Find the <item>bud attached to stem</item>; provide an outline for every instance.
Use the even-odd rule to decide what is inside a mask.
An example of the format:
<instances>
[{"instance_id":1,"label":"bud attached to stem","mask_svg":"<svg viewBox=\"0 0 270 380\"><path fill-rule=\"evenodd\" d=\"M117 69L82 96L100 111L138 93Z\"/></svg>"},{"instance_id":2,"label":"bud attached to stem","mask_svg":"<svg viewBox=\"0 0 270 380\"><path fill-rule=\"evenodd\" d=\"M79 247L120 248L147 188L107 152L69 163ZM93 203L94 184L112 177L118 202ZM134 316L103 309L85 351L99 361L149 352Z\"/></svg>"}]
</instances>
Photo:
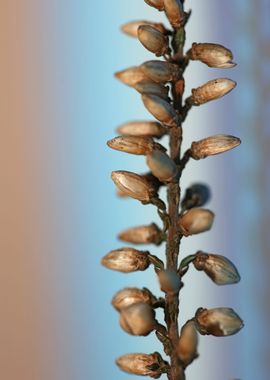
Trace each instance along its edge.
<instances>
[{"instance_id":1,"label":"bud attached to stem","mask_svg":"<svg viewBox=\"0 0 270 380\"><path fill-rule=\"evenodd\" d=\"M197 349L198 345L198 334L196 329L195 322L191 320L192 321L189 321L182 327L180 336L177 349L178 355L181 361L184 365L185 367L192 363L194 359L198 357Z\"/></svg>"},{"instance_id":2,"label":"bud attached to stem","mask_svg":"<svg viewBox=\"0 0 270 380\"><path fill-rule=\"evenodd\" d=\"M200 207L203 206L209 201L210 197L210 190L208 186L203 184L197 183L195 184L194 184L188 188L187 189L184 198L181 203L182 208L186 210L196 207Z\"/></svg>"},{"instance_id":3,"label":"bud attached to stem","mask_svg":"<svg viewBox=\"0 0 270 380\"><path fill-rule=\"evenodd\" d=\"M157 143L150 137L128 136L119 136L108 141L107 144L110 148L127 153L138 155L146 155L152 152L153 150L158 149L162 150L162 151L166 150L163 146Z\"/></svg>"},{"instance_id":4,"label":"bud attached to stem","mask_svg":"<svg viewBox=\"0 0 270 380\"><path fill-rule=\"evenodd\" d=\"M164 9L164 0L144 0L146 4L159 10L159 11L163 11Z\"/></svg>"},{"instance_id":5,"label":"bud attached to stem","mask_svg":"<svg viewBox=\"0 0 270 380\"><path fill-rule=\"evenodd\" d=\"M148 80L143 80L145 81L138 82L134 87L139 93L144 94L149 94L156 95L166 100L169 100L168 93L169 92L169 88L164 86L161 84Z\"/></svg>"},{"instance_id":6,"label":"bud attached to stem","mask_svg":"<svg viewBox=\"0 0 270 380\"><path fill-rule=\"evenodd\" d=\"M157 23L149 21L139 20L135 20L137 21L132 21L125 24L121 27L122 32L123 32L131 37L138 37L138 30L139 26L144 25L149 25L161 32L161 33L166 34L167 31L165 27L162 23Z\"/></svg>"},{"instance_id":7,"label":"bud attached to stem","mask_svg":"<svg viewBox=\"0 0 270 380\"><path fill-rule=\"evenodd\" d=\"M142 226L141 226L130 228L124 231L119 234L118 238L123 241L135 244L149 244L154 243L152 244L160 245L163 240L163 236L162 232L159 228L155 223L151 223L153 224Z\"/></svg>"},{"instance_id":8,"label":"bud attached to stem","mask_svg":"<svg viewBox=\"0 0 270 380\"><path fill-rule=\"evenodd\" d=\"M228 135L215 135L192 143L191 148L191 157L197 160L205 158L209 156L220 154L224 152L228 151L240 145L242 140L234 136Z\"/></svg>"},{"instance_id":9,"label":"bud attached to stem","mask_svg":"<svg viewBox=\"0 0 270 380\"><path fill-rule=\"evenodd\" d=\"M153 121L134 121L136 122L132 122L126 123L120 126L117 130L118 133L122 135L137 136L153 137L160 138L165 135L167 131L166 130L159 122Z\"/></svg>"},{"instance_id":10,"label":"bud attached to stem","mask_svg":"<svg viewBox=\"0 0 270 380\"><path fill-rule=\"evenodd\" d=\"M164 6L166 15L171 24L174 28L179 29L181 26L183 22L185 17L184 13L183 6L180 0L164 0Z\"/></svg>"},{"instance_id":11,"label":"bud attached to stem","mask_svg":"<svg viewBox=\"0 0 270 380\"><path fill-rule=\"evenodd\" d=\"M178 171L177 167L174 161L164 152L160 150L154 150L153 152L147 155L147 164L151 171L154 176L158 178L161 182L170 182L177 176L178 172Z\"/></svg>"},{"instance_id":12,"label":"bud attached to stem","mask_svg":"<svg viewBox=\"0 0 270 380\"><path fill-rule=\"evenodd\" d=\"M169 52L168 39L169 38L156 29L149 25L141 25L138 29L138 38L139 40L145 48L153 53L157 56L162 56Z\"/></svg>"},{"instance_id":13,"label":"bud attached to stem","mask_svg":"<svg viewBox=\"0 0 270 380\"><path fill-rule=\"evenodd\" d=\"M227 94L235 88L236 84L236 82L226 78L221 78L213 80L212 80L203 85L202 86L192 90L191 103L194 105L198 106L213 100L219 99L220 98Z\"/></svg>"},{"instance_id":14,"label":"bud attached to stem","mask_svg":"<svg viewBox=\"0 0 270 380\"><path fill-rule=\"evenodd\" d=\"M116 363L120 369L128 373L141 376L147 376L155 378L160 378L161 374L167 372L168 367L168 363L164 361L159 353L156 352L150 355L138 353L132 354L127 354L120 357L116 360Z\"/></svg>"},{"instance_id":15,"label":"bud attached to stem","mask_svg":"<svg viewBox=\"0 0 270 380\"><path fill-rule=\"evenodd\" d=\"M142 99L145 106L150 113L158 120L168 127L176 127L177 125L178 120L178 116L175 110L172 105L163 99L158 96L154 95L142 95Z\"/></svg>"},{"instance_id":16,"label":"bud attached to stem","mask_svg":"<svg viewBox=\"0 0 270 380\"><path fill-rule=\"evenodd\" d=\"M109 269L125 273L128 273L138 271L144 271L149 267L150 263L149 256L149 252L138 251L138 250L132 248L127 247L115 250L110 252L102 258L102 265Z\"/></svg>"},{"instance_id":17,"label":"bud attached to stem","mask_svg":"<svg viewBox=\"0 0 270 380\"><path fill-rule=\"evenodd\" d=\"M157 273L160 284L160 287L163 292L170 294L177 294L179 291L181 287L181 280L179 275L177 272L170 270L161 270L157 272Z\"/></svg>"},{"instance_id":18,"label":"bud attached to stem","mask_svg":"<svg viewBox=\"0 0 270 380\"><path fill-rule=\"evenodd\" d=\"M128 307L134 304L141 303L145 303L150 305L151 306L154 302L158 301L157 300L149 290L145 288L141 289L132 287L134 288L125 288L116 293L112 300L112 304L116 310L120 311L127 307Z\"/></svg>"},{"instance_id":19,"label":"bud attached to stem","mask_svg":"<svg viewBox=\"0 0 270 380\"><path fill-rule=\"evenodd\" d=\"M179 66L168 62L155 60L151 60L144 63L140 66L141 69L144 74L152 80L158 83L163 83L180 79L182 72Z\"/></svg>"},{"instance_id":20,"label":"bud attached to stem","mask_svg":"<svg viewBox=\"0 0 270 380\"><path fill-rule=\"evenodd\" d=\"M121 310L120 317L120 325L124 331L131 335L138 336L145 336L155 329L156 325L155 312L152 307L145 303L137 303L125 308Z\"/></svg>"},{"instance_id":21,"label":"bud attached to stem","mask_svg":"<svg viewBox=\"0 0 270 380\"><path fill-rule=\"evenodd\" d=\"M187 54L191 60L198 60L213 68L231 68L236 66L236 63L232 62L233 58L232 52L228 49L221 45L212 43L193 43L191 48Z\"/></svg>"},{"instance_id":22,"label":"bud attached to stem","mask_svg":"<svg viewBox=\"0 0 270 380\"><path fill-rule=\"evenodd\" d=\"M134 87L137 83L147 79L146 75L144 74L140 68L141 67L134 66L115 73L115 77L123 83L131 87Z\"/></svg>"},{"instance_id":23,"label":"bud attached to stem","mask_svg":"<svg viewBox=\"0 0 270 380\"><path fill-rule=\"evenodd\" d=\"M201 233L210 230L212 226L214 220L215 214L211 211L207 209L199 208L192 208L184 213L180 218L179 221L180 228L184 236L188 236Z\"/></svg>"}]
</instances>

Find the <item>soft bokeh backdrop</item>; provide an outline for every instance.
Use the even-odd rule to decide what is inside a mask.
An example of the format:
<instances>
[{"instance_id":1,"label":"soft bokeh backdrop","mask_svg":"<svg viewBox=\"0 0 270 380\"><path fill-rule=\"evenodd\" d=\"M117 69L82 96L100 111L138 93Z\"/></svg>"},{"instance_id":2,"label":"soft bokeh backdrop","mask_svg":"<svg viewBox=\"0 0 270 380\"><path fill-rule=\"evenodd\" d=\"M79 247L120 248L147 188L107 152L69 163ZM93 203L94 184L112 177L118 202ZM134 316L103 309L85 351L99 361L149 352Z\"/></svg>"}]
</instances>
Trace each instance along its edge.
<instances>
[{"instance_id":1,"label":"soft bokeh backdrop","mask_svg":"<svg viewBox=\"0 0 270 380\"><path fill-rule=\"evenodd\" d=\"M0 148L1 164L0 239L1 254L0 281L1 319L0 376L6 380L55 380L124 379L129 376L119 372L113 362L115 357L128 352L152 352L161 348L153 336L138 338L127 336L118 326L117 315L110 305L111 296L119 289L127 285L148 286L152 291L159 293L153 270L126 276L100 267L100 259L109 250L121 246L115 237L122 228L158 220L152 206L143 206L132 200L120 200L115 197L115 189L109 178L111 170L122 169L145 172L145 160L107 150L105 142L114 135L115 127L125 121L150 117L142 106L138 94L113 79L113 72L152 58L137 41L120 34L118 26L131 19L161 19L162 15L146 5L143 0L94 1L78 0L2 0L0 18L1 69L0 74L0 115L1 131ZM245 320L246 328L238 336L222 339L203 337L200 344L200 357L188 370L188 380L201 378L222 379L269 380L269 281L268 277L269 257L269 204L270 178L268 166L269 144L270 29L269 25L270 7L268 0L229 0L225 2L186 0L187 6L194 10L187 31L187 47L193 42L217 42L232 48L239 66L230 71L213 70L194 61L187 70L187 91L214 77L227 76L238 81L238 87L229 97L192 110L185 127L185 148L192 140L219 133L235 134L243 139L243 146L225 155L189 165L183 178L183 188L196 180L210 183L213 195L208 207L216 211L216 223L209 233L186 239L182 246L183 256L200 249L226 255L236 263L242 275L242 283L226 288L215 287L203 274L190 270L181 299L181 323L192 316L197 307L233 306ZM151 247L152 251L163 256L163 248L156 249Z\"/></svg>"}]
</instances>

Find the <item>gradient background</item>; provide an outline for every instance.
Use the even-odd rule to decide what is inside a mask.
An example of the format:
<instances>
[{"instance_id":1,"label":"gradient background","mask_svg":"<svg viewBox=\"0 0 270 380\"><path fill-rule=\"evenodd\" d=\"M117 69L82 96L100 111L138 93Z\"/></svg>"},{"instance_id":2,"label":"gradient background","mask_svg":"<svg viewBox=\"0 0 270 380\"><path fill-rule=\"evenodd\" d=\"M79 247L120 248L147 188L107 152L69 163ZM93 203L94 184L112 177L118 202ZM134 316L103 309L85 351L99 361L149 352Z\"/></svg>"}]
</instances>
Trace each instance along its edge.
<instances>
[{"instance_id":1,"label":"gradient background","mask_svg":"<svg viewBox=\"0 0 270 380\"><path fill-rule=\"evenodd\" d=\"M0 378L7 380L55 380L124 379L129 377L114 366L114 358L128 352L152 352L161 348L152 335L145 338L127 336L118 326L116 313L109 304L112 296L118 289L128 285L147 286L159 295L153 270L127 276L106 270L98 264L105 252L120 246L114 236L123 228L156 220L156 211L150 206L141 206L137 201L116 199L114 186L109 179L111 170L123 169L145 172L144 160L108 150L105 142L114 135L114 128L122 122L149 117L136 93L116 82L113 72L152 58L138 42L119 33L118 26L132 19L159 19L163 16L140 0L96 1L76 0L2 0L0 16L1 63L0 68L0 154L1 158L0 239L1 256L0 275L1 322L0 327ZM217 76L228 76L238 81L238 88L229 96L193 110L185 125L185 146L195 139L218 133L234 134L242 138L243 143L239 149L218 157L190 164L183 177L183 186L199 180L210 184L213 194L209 207L216 212L216 222L211 232L184 240L182 251L185 256L199 249L226 255L236 263L242 276L242 283L232 287L216 287L202 273L188 272L181 300L181 323L192 316L197 307L233 306L245 321L246 327L237 336L221 339L202 336L199 349L201 356L187 371L188 379L221 379L269 380L269 256L268 247L270 174L268 166L270 78L270 4L268 0L246 0L206 1L187 0L187 6L194 10L188 28L187 48L193 42L219 42L234 50L238 67L230 71L211 69L194 61L187 70L187 91ZM163 249L152 248L153 253L163 255Z\"/></svg>"}]
</instances>

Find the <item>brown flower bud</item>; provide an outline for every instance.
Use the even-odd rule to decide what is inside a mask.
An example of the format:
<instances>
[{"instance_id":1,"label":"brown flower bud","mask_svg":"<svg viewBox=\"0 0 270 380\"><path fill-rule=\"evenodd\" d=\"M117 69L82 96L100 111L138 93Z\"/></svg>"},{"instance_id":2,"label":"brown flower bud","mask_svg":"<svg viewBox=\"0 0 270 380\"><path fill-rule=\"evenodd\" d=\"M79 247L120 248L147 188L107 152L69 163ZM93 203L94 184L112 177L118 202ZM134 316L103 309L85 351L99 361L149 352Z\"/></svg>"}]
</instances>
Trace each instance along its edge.
<instances>
[{"instance_id":1,"label":"brown flower bud","mask_svg":"<svg viewBox=\"0 0 270 380\"><path fill-rule=\"evenodd\" d=\"M233 55L231 51L223 46L218 44L208 43L193 43L191 49L188 53L189 58L193 60L198 60L204 63L210 67L217 68L231 68L236 66L236 63L232 62L233 58Z\"/></svg>"},{"instance_id":2,"label":"brown flower bud","mask_svg":"<svg viewBox=\"0 0 270 380\"><path fill-rule=\"evenodd\" d=\"M123 83L131 87L133 87L139 82L148 78L146 76L143 72L139 67L134 66L115 73L115 77Z\"/></svg>"},{"instance_id":3,"label":"brown flower bud","mask_svg":"<svg viewBox=\"0 0 270 380\"><path fill-rule=\"evenodd\" d=\"M119 234L118 238L123 241L135 244L148 244L153 243L157 245L159 245L162 241L162 232L159 228L155 223L151 223L153 224L142 226L141 226L130 228L124 231Z\"/></svg>"},{"instance_id":4,"label":"brown flower bud","mask_svg":"<svg viewBox=\"0 0 270 380\"><path fill-rule=\"evenodd\" d=\"M163 61L153 60L143 63L140 67L144 74L152 80L158 83L164 83L166 82L178 80L181 76L181 70L178 65Z\"/></svg>"},{"instance_id":5,"label":"brown flower bud","mask_svg":"<svg viewBox=\"0 0 270 380\"><path fill-rule=\"evenodd\" d=\"M132 335L139 336L146 336L155 328L156 324L155 316L155 312L152 307L145 303L137 303L125 308L121 310L120 317L120 325L124 331Z\"/></svg>"},{"instance_id":6,"label":"brown flower bud","mask_svg":"<svg viewBox=\"0 0 270 380\"><path fill-rule=\"evenodd\" d=\"M173 180L176 176L178 172L178 171L177 167L174 161L165 153L159 150L154 150L152 153L147 155L147 164L151 171L154 176L158 178L161 182L169 182Z\"/></svg>"},{"instance_id":7,"label":"brown flower bud","mask_svg":"<svg viewBox=\"0 0 270 380\"><path fill-rule=\"evenodd\" d=\"M149 25L141 25L138 29L138 38L142 44L145 48L158 56L161 56L167 53L169 48L168 45L168 37L156 29Z\"/></svg>"},{"instance_id":8,"label":"brown flower bud","mask_svg":"<svg viewBox=\"0 0 270 380\"><path fill-rule=\"evenodd\" d=\"M240 280L240 276L237 269L231 261L225 257L220 255L209 254L202 252L198 252L193 263L195 268L200 271L204 271L217 285L225 285L238 283Z\"/></svg>"},{"instance_id":9,"label":"brown flower bud","mask_svg":"<svg viewBox=\"0 0 270 380\"><path fill-rule=\"evenodd\" d=\"M223 308L205 309L201 308L197 310L195 317L196 327L200 334L204 335L225 336L233 335L243 328L244 324L240 317L235 313L233 309L229 308Z\"/></svg>"},{"instance_id":10,"label":"brown flower bud","mask_svg":"<svg viewBox=\"0 0 270 380\"><path fill-rule=\"evenodd\" d=\"M145 155L152 152L155 149L159 149L163 151L167 149L163 147L163 146L159 144L154 142L154 140L150 137L128 136L119 136L108 141L107 144L110 148L120 151L132 154L139 155Z\"/></svg>"},{"instance_id":11,"label":"brown flower bud","mask_svg":"<svg viewBox=\"0 0 270 380\"><path fill-rule=\"evenodd\" d=\"M166 15L171 24L174 28L179 28L181 25L184 19L184 15L183 6L180 0L164 0L164 6Z\"/></svg>"},{"instance_id":12,"label":"brown flower bud","mask_svg":"<svg viewBox=\"0 0 270 380\"><path fill-rule=\"evenodd\" d=\"M181 281L180 277L177 273L177 272L169 270L161 270L157 272L161 290L166 293L175 294L180 290L181 286Z\"/></svg>"},{"instance_id":13,"label":"brown flower bud","mask_svg":"<svg viewBox=\"0 0 270 380\"><path fill-rule=\"evenodd\" d=\"M138 27L142 25L149 25L161 32L161 33L166 34L167 31L165 27L162 23L157 23L148 21L140 20L135 20L137 21L132 21L125 24L121 27L121 30L126 34L132 37L136 37L138 36L137 31L138 33Z\"/></svg>"},{"instance_id":14,"label":"brown flower bud","mask_svg":"<svg viewBox=\"0 0 270 380\"><path fill-rule=\"evenodd\" d=\"M192 158L197 160L205 158L212 155L216 155L230 150L240 145L242 140L234 136L228 135L215 135L192 143L191 148L191 154Z\"/></svg>"},{"instance_id":15,"label":"brown flower bud","mask_svg":"<svg viewBox=\"0 0 270 380\"><path fill-rule=\"evenodd\" d=\"M195 326L195 322L191 320L192 321L189 321L182 327L177 349L178 355L184 366L188 366L192 361L198 357L197 349L198 345L198 334Z\"/></svg>"},{"instance_id":16,"label":"brown flower bud","mask_svg":"<svg viewBox=\"0 0 270 380\"><path fill-rule=\"evenodd\" d=\"M120 311L125 308L130 306L131 305L139 303L146 303L150 305L151 305L157 300L149 290L145 288L141 289L135 288L125 288L116 293L112 300L112 304L116 310Z\"/></svg>"},{"instance_id":17,"label":"brown flower bud","mask_svg":"<svg viewBox=\"0 0 270 380\"><path fill-rule=\"evenodd\" d=\"M184 210L190 209L194 207L200 207L207 203L210 198L210 190L208 186L204 184L196 183L198 184L194 184L188 188L187 189L184 198L181 203L182 208L186 209Z\"/></svg>"},{"instance_id":18,"label":"brown flower bud","mask_svg":"<svg viewBox=\"0 0 270 380\"><path fill-rule=\"evenodd\" d=\"M150 203L151 199L157 195L155 189L151 185L144 177L134 173L126 171L113 171L112 174L112 179L117 187L124 193L130 197L131 197L145 203Z\"/></svg>"},{"instance_id":19,"label":"brown flower bud","mask_svg":"<svg viewBox=\"0 0 270 380\"><path fill-rule=\"evenodd\" d=\"M146 136L159 138L165 135L166 134L166 130L159 122L153 121L139 121L135 122L131 122L121 125L117 130L118 133L122 135L137 136Z\"/></svg>"},{"instance_id":20,"label":"brown flower bud","mask_svg":"<svg viewBox=\"0 0 270 380\"><path fill-rule=\"evenodd\" d=\"M173 127L177 126L178 116L172 105L163 99L155 95L142 95L142 99L144 104L147 109L154 117L165 125L169 127Z\"/></svg>"},{"instance_id":21,"label":"brown flower bud","mask_svg":"<svg viewBox=\"0 0 270 380\"><path fill-rule=\"evenodd\" d=\"M213 80L212 80L203 85L202 86L192 90L192 94L191 101L193 105L197 105L198 106L210 101L215 100L222 97L227 94L231 91L236 87L236 82L226 78L221 78Z\"/></svg>"},{"instance_id":22,"label":"brown flower bud","mask_svg":"<svg viewBox=\"0 0 270 380\"><path fill-rule=\"evenodd\" d=\"M168 95L169 88L155 82L148 80L143 80L145 81L138 82L134 87L139 93L144 94L151 94L156 95L166 100L169 100Z\"/></svg>"},{"instance_id":23,"label":"brown flower bud","mask_svg":"<svg viewBox=\"0 0 270 380\"><path fill-rule=\"evenodd\" d=\"M164 0L144 0L148 5L157 9L160 11L163 11L164 9Z\"/></svg>"},{"instance_id":24,"label":"brown flower bud","mask_svg":"<svg viewBox=\"0 0 270 380\"><path fill-rule=\"evenodd\" d=\"M132 248L126 247L120 249L114 250L110 252L102 258L102 265L109 269L125 273L128 273L138 271L143 271L148 268L150 264L149 257L149 253L147 252L139 251Z\"/></svg>"},{"instance_id":25,"label":"brown flower bud","mask_svg":"<svg viewBox=\"0 0 270 380\"><path fill-rule=\"evenodd\" d=\"M128 373L137 375L142 376L147 376L155 378L159 378L162 373L166 372L168 366L166 362L162 358L159 353L155 352L157 353L149 354L150 355L138 353L134 354L128 354L120 357L116 360L116 364L118 365L120 369Z\"/></svg>"},{"instance_id":26,"label":"brown flower bud","mask_svg":"<svg viewBox=\"0 0 270 380\"><path fill-rule=\"evenodd\" d=\"M214 220L214 216L215 216L213 212L207 209L199 208L192 208L184 213L180 218L179 223L182 232L185 236L189 236L194 234L198 234L207 231L211 229Z\"/></svg>"}]
</instances>

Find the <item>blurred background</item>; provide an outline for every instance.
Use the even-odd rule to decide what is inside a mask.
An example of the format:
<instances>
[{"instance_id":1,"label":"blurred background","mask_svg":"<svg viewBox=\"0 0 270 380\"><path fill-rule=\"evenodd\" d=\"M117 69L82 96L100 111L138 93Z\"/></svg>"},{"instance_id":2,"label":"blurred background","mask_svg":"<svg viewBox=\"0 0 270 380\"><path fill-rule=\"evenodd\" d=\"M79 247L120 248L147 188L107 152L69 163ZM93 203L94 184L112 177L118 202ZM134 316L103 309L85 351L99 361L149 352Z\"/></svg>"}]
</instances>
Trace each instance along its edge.
<instances>
[{"instance_id":1,"label":"blurred background","mask_svg":"<svg viewBox=\"0 0 270 380\"><path fill-rule=\"evenodd\" d=\"M113 293L126 286L145 286L160 295L153 270L127 275L105 270L100 265L100 258L110 250L121 246L115 236L125 228L158 220L153 206L143 206L133 200L121 200L115 197L115 189L109 177L112 170L122 169L139 172L147 170L143 159L107 150L106 141L115 135L115 127L129 120L151 118L144 108L137 93L117 82L113 77L114 72L153 58L137 41L121 34L118 27L127 21L138 19L161 20L163 16L140 0L96 1L76 0L2 0L0 18L1 67L0 72L0 122L1 126L0 153L1 158L0 243L1 250L0 285L1 318L0 377L6 380L55 380L124 379L130 377L116 369L113 359L125 353L161 350L153 334L145 338L135 338L127 335L118 327L118 316L110 304ZM194 42L214 42L223 44L233 50L238 66L230 71L211 69L197 62L191 62L186 74L187 92L210 79L227 76L239 82L237 88L227 97L192 110L185 125L185 148L194 140L218 133L233 134L243 139L240 148L220 156L189 164L183 178L183 188L198 180L208 183L212 191L212 199L208 206L216 213L215 225L210 232L186 239L182 246L182 255L187 255L199 249L227 256L237 265L242 277L241 283L234 286L217 287L204 275L191 269L187 275L181 299L180 320L182 325L200 307L233 306L245 321L245 328L236 336L225 338L201 337L199 350L200 356L187 371L187 380L202 378L213 380L252 379L269 380L269 358L269 230L270 186L269 160L270 42L270 3L266 0L246 0L206 1L186 0L186 6L194 11L187 28L187 48ZM164 248L149 247L154 254L164 257Z\"/></svg>"}]
</instances>

